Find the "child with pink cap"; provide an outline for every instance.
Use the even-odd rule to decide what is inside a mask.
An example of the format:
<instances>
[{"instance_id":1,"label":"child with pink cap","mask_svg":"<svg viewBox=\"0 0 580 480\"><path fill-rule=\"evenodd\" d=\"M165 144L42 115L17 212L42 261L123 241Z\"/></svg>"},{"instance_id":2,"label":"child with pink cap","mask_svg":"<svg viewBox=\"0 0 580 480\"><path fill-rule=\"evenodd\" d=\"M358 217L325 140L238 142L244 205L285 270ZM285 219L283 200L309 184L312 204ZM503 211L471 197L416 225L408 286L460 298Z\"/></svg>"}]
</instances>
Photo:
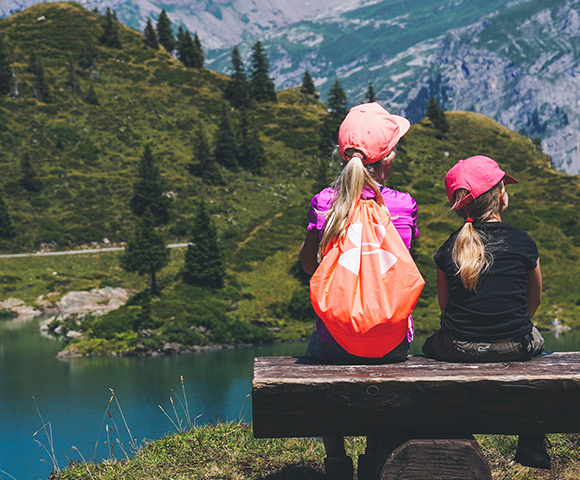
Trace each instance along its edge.
<instances>
[{"instance_id":1,"label":"child with pink cap","mask_svg":"<svg viewBox=\"0 0 580 480\"><path fill-rule=\"evenodd\" d=\"M526 233L502 221L502 215L509 205L506 185L517 183L515 179L504 172L493 159L479 155L460 161L448 171L445 182L447 194L453 209L465 222L439 249L434 258L437 268L437 291L441 313L441 328L424 342L423 351L426 356L439 360L458 362L499 362L525 360L540 354L543 350L544 340L531 321L541 301L542 281L537 245ZM550 468L550 457L546 451L544 435L520 436L515 460L524 465L540 468Z\"/></svg>"},{"instance_id":2,"label":"child with pink cap","mask_svg":"<svg viewBox=\"0 0 580 480\"><path fill-rule=\"evenodd\" d=\"M366 103L352 108L340 126L338 150L342 161L342 171L332 186L321 191L313 197L308 215L308 231L300 252L300 256L304 270L312 275L321 261L321 251L334 240L344 235L350 215L359 199L373 199L380 205L386 205L392 217L392 221L407 248L410 249L412 240L417 237L417 204L409 194L387 188L382 185L389 175L397 144L411 126L407 119L390 113L377 103ZM401 338L395 339L393 349L380 358L372 358L354 355L346 351L332 336L320 318L315 321L315 329L308 346L306 356L325 363L344 364L387 363L406 361L409 351L409 342L412 338L412 319L408 332L402 331ZM353 462L345 453L343 437L323 437L327 455L325 466L327 480L353 480ZM379 439L368 436L366 453L358 458L358 478L362 480L375 478L375 454Z\"/></svg>"}]
</instances>

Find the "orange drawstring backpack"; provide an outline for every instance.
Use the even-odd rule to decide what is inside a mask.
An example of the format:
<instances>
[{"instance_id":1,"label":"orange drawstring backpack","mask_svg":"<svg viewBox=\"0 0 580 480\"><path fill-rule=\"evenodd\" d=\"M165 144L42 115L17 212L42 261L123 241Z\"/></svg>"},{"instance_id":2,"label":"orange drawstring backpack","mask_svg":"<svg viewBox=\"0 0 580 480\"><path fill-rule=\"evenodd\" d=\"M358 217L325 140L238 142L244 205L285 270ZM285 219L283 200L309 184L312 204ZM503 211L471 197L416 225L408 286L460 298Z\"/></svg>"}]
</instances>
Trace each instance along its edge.
<instances>
[{"instance_id":1,"label":"orange drawstring backpack","mask_svg":"<svg viewBox=\"0 0 580 480\"><path fill-rule=\"evenodd\" d=\"M415 263L392 222L390 214L387 209L374 201L360 199L355 207L343 236L333 241L323 253L323 259L310 281L310 295L313 307L335 340L349 353L360 357L379 358L387 354L403 341L408 332L408 319L417 302L425 283Z\"/></svg>"}]
</instances>

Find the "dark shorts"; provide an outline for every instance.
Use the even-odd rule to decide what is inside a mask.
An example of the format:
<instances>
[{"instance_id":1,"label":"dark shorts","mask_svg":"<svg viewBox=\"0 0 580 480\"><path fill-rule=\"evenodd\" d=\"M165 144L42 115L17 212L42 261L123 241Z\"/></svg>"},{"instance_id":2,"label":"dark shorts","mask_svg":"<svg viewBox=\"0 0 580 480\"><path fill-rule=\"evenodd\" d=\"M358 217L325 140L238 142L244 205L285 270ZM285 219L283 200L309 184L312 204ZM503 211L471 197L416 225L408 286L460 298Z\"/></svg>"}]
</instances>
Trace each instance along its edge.
<instances>
[{"instance_id":1,"label":"dark shorts","mask_svg":"<svg viewBox=\"0 0 580 480\"><path fill-rule=\"evenodd\" d=\"M374 358L360 357L349 353L337 343L329 343L321 341L315 331L310 338L305 356L314 359L319 362L331 364L347 365L366 364L377 364L396 363L406 361L409 353L409 343L406 336L398 346L384 356L379 358Z\"/></svg>"},{"instance_id":2,"label":"dark shorts","mask_svg":"<svg viewBox=\"0 0 580 480\"><path fill-rule=\"evenodd\" d=\"M512 339L486 342L480 342L459 340L440 329L426 340L422 348L423 352L427 357L442 361L459 362L505 362L526 360L540 354L543 350L544 340L537 328L533 327L531 333L524 336Z\"/></svg>"}]
</instances>

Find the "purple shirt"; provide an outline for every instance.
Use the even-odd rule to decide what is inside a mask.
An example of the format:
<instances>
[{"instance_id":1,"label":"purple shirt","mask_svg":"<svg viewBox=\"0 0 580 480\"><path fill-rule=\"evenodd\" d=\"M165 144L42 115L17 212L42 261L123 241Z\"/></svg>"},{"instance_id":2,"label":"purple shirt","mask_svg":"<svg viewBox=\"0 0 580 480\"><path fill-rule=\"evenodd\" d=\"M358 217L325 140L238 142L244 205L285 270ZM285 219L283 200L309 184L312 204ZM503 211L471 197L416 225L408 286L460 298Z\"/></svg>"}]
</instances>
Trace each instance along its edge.
<instances>
[{"instance_id":1,"label":"purple shirt","mask_svg":"<svg viewBox=\"0 0 580 480\"><path fill-rule=\"evenodd\" d=\"M406 247L410 249L412 240L418 237L417 216L417 204L410 194L401 192L384 187L381 187L381 193L384 201L391 215L393 224L400 235ZM321 240L323 233L326 220L324 213L330 210L334 196L335 190L331 188L326 188L313 197L308 214L308 230L317 230ZM317 318L315 324L317 333L320 340L327 343L335 343L335 341L328 331L321 319ZM374 192L368 187L364 188L361 198L366 199L374 198Z\"/></svg>"}]
</instances>

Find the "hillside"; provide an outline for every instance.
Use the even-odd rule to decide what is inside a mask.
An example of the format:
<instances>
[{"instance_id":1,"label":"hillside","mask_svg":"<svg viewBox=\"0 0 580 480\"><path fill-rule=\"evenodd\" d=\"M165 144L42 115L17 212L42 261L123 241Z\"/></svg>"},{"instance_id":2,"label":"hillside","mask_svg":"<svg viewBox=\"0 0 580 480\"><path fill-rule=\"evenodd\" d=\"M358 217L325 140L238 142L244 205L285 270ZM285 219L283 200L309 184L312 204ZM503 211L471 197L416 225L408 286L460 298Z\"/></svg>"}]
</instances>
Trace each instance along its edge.
<instances>
[{"instance_id":1,"label":"hillside","mask_svg":"<svg viewBox=\"0 0 580 480\"><path fill-rule=\"evenodd\" d=\"M41 4L0 22L0 34L8 45L19 82L20 97L0 100L0 121L5 127L0 135L0 166L3 170L3 192L18 233L14 241L0 243L2 251L37 249L41 242L54 242L60 248L102 241L104 237L115 244L126 241L134 223L128 205L138 164L145 144L149 142L173 197L173 218L166 228L167 240L187 240L197 200L205 197L227 257L226 287L213 291L185 284L178 275L163 280L163 295L151 301L153 323L144 337L138 319L145 306L139 294L125 308L82 326L88 340L71 344L71 348L84 353L105 351L144 352L171 341L191 345L255 342L306 335L312 328L306 281L297 262L297 253L304 235L305 216L315 177L313 140L325 108L293 89L278 92L278 104L260 104L252 112L268 157L262 175L223 169L226 186L210 186L189 172L198 121L213 140L224 101L223 90L228 78L208 70L186 69L166 53L145 48L140 33L121 27L122 50L97 45L103 17L72 4ZM553 170L548 156L535 149L529 138L518 134L475 112L447 113L451 131L443 139L426 119L413 126L399 151L388 185L412 193L419 203L419 237L414 254L427 283L414 316L419 331L432 331L438 324L433 253L461 222L449 212L443 185L444 174L457 160L478 153L490 156L521 181L511 188L507 221L529 232L539 245L544 275L544 301L536 317L540 325L548 326L555 315L571 326L580 326L580 296L574 286L579 282L580 228L576 207L580 198L580 179ZM81 94L66 84L68 61L92 40L99 54L92 75L80 72ZM53 97L49 103L42 103L33 95L27 57L32 49L43 60ZM21 159L27 153L45 184L40 193L25 192L19 182ZM17 268L0 278L0 296L19 296L14 287ZM87 103L84 96L92 84L99 104ZM22 284L19 289L31 289L31 284Z\"/></svg>"},{"instance_id":2,"label":"hillside","mask_svg":"<svg viewBox=\"0 0 580 480\"><path fill-rule=\"evenodd\" d=\"M98 39L101 34L103 17L73 4L41 4L0 22L0 34L7 45L18 82L19 96L15 100L3 99L0 105L0 121L2 125L0 163L6 200L18 234L13 241L0 243L1 251L35 250L43 243L56 245L59 249L107 239L114 243L125 240L132 223L128 206L139 160L149 142L173 201L174 218L169 226L170 238L187 239L186 221L195 206L193 200L205 191L201 180L187 171L192 159L197 126L201 125L211 143L216 132L219 116L226 103L222 94L227 77L208 70L186 69L162 49L154 50L144 45L140 34L120 25L121 49L100 46ZM293 181L299 177L301 165L308 157L308 136L323 112L322 107L301 109L301 95L282 93L279 104L259 106L252 113L262 132L268 159L262 178L244 172L224 172L228 185L212 203L212 211L219 228L228 231L227 237L231 239L269 215L257 205L282 203L276 195L291 195L290 203L300 191L293 188ZM33 95L29 59L32 50L42 62L52 98L50 102L42 103ZM40 193L26 192L18 183L21 159L28 155L45 186ZM94 69L80 67L79 61L91 47L97 51ZM74 65L81 92L68 85L69 59ZM286 119L302 124L289 138L283 128ZM89 103L86 98L91 86L95 91L98 104ZM232 198L243 185L245 198ZM296 155L296 145L303 152Z\"/></svg>"}]
</instances>

